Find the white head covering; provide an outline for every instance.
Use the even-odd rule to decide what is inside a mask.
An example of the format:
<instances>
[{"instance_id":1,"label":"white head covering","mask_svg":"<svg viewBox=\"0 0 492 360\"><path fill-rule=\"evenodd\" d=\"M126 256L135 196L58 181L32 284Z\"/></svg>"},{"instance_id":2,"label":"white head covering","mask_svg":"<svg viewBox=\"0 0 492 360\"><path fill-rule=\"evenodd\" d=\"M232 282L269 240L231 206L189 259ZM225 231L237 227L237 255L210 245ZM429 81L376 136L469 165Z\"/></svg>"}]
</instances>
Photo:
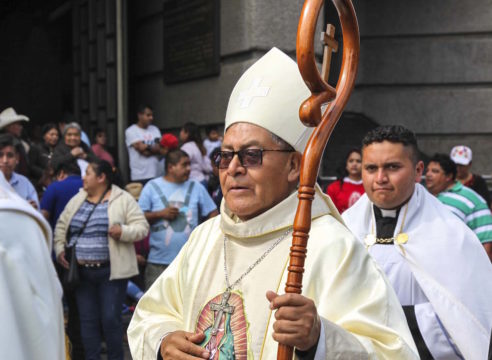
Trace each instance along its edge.
<instances>
[{"instance_id":1,"label":"white head covering","mask_svg":"<svg viewBox=\"0 0 492 360\"><path fill-rule=\"evenodd\" d=\"M472 160L472 151L469 147L462 145L458 146L456 146L452 148L450 155L450 157L453 161L454 162L459 165L469 165Z\"/></svg>"},{"instance_id":2,"label":"white head covering","mask_svg":"<svg viewBox=\"0 0 492 360\"><path fill-rule=\"evenodd\" d=\"M229 100L225 122L225 129L238 122L245 122L260 126L283 139L297 150L302 153L314 128L309 128L303 125L299 118L299 108L302 102L309 97L310 93L299 72L297 65L292 59L277 48L273 48L248 69L241 77L234 88Z\"/></svg>"},{"instance_id":3,"label":"white head covering","mask_svg":"<svg viewBox=\"0 0 492 360\"><path fill-rule=\"evenodd\" d=\"M26 115L17 114L15 110L11 107L4 109L0 114L0 129L2 129L8 125L20 121L29 121L29 119Z\"/></svg>"}]
</instances>

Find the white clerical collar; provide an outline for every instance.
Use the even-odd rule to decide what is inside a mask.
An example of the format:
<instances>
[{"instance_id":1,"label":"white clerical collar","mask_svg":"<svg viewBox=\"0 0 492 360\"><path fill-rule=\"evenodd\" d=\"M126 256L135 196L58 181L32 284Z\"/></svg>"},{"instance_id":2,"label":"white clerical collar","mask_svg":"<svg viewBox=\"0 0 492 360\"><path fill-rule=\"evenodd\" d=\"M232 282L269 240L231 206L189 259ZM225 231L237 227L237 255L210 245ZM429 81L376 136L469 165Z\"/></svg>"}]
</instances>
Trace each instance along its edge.
<instances>
[{"instance_id":1,"label":"white clerical collar","mask_svg":"<svg viewBox=\"0 0 492 360\"><path fill-rule=\"evenodd\" d=\"M352 179L348 177L344 177L343 181L346 183L350 183L356 185L361 185L362 183L362 179L357 181L356 180L352 180Z\"/></svg>"},{"instance_id":2,"label":"white clerical collar","mask_svg":"<svg viewBox=\"0 0 492 360\"><path fill-rule=\"evenodd\" d=\"M382 209L380 209L381 213L383 217L388 217L395 218L397 215L397 210L395 209L388 210Z\"/></svg>"},{"instance_id":3,"label":"white clerical collar","mask_svg":"<svg viewBox=\"0 0 492 360\"><path fill-rule=\"evenodd\" d=\"M277 205L252 219L243 222L226 207L224 198L221 204L221 228L224 233L230 236L238 238L248 238L261 236L284 229L293 225L295 214L297 208L298 200L296 191ZM339 221L343 223L330 198L324 194L316 183L315 190L315 198L312 204L312 209L311 213L313 219L321 216L330 214Z\"/></svg>"}]
</instances>

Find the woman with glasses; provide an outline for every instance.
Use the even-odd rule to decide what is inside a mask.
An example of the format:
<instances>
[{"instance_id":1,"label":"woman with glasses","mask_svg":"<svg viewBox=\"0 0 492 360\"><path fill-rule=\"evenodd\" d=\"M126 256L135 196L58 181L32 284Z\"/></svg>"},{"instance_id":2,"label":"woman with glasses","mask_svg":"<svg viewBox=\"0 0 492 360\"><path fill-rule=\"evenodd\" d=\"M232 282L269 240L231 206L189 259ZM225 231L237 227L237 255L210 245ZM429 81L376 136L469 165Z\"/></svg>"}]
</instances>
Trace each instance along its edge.
<instances>
[{"instance_id":1,"label":"woman with glasses","mask_svg":"<svg viewBox=\"0 0 492 360\"><path fill-rule=\"evenodd\" d=\"M55 229L55 248L58 262L68 270L69 264L65 256L65 246L75 246L77 262L79 267L80 283L75 291L80 317L82 341L84 346L86 359L100 359L102 338L101 327L103 332L109 359L123 359L123 333L121 312L126 292L128 278L138 274L137 261L133 242L137 241L146 236L149 226L137 203L131 195L113 184L113 169L107 161L97 159L89 164L83 180L83 190L71 199L60 216Z\"/></svg>"}]
</instances>

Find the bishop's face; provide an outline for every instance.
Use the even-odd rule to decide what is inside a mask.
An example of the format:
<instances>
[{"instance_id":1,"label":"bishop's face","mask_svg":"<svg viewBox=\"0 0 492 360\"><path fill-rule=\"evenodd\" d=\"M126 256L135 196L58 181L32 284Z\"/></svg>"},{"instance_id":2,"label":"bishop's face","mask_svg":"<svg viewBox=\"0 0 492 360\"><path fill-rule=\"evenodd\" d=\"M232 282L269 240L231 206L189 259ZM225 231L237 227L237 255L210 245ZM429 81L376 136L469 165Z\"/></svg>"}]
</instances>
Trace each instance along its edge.
<instances>
[{"instance_id":1,"label":"bishop's face","mask_svg":"<svg viewBox=\"0 0 492 360\"><path fill-rule=\"evenodd\" d=\"M410 198L414 190L415 183L420 181L424 167L423 162L419 161L416 165L412 159L412 150L400 143L392 143L388 141L384 141L380 143L373 143L367 146L362 149L362 177L364 188L370 200L378 207L384 209L394 209L401 205Z\"/></svg>"},{"instance_id":2,"label":"bishop's face","mask_svg":"<svg viewBox=\"0 0 492 360\"><path fill-rule=\"evenodd\" d=\"M268 210L289 196L292 191L292 184L297 182L299 174L300 154L293 152L280 152L271 151L263 153L262 165L252 167L246 167L242 166L237 153L226 169L219 169L219 174L222 191L227 207L242 220L248 220ZM237 151L245 149L281 149L280 145L275 142L268 131L258 126L247 123L236 123L228 128L225 134L221 150L228 151Z\"/></svg>"}]
</instances>

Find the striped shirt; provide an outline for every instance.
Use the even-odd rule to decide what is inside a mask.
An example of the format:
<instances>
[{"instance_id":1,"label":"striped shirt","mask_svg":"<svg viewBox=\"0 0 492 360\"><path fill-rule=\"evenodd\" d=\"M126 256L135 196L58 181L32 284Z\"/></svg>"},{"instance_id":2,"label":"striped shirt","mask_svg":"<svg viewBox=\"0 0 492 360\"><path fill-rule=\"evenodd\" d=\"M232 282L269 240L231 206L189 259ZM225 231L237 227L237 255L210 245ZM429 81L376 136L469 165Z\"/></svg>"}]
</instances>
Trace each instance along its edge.
<instances>
[{"instance_id":1,"label":"striped shirt","mask_svg":"<svg viewBox=\"0 0 492 360\"><path fill-rule=\"evenodd\" d=\"M457 181L452 187L441 193L437 196L440 201L462 220L466 223L469 228L473 230L482 243L488 242L492 242L492 214L485 201L480 195L473 190L463 185Z\"/></svg>"},{"instance_id":2,"label":"striped shirt","mask_svg":"<svg viewBox=\"0 0 492 360\"><path fill-rule=\"evenodd\" d=\"M70 243L71 245L77 238L76 253L77 260L100 262L109 261L108 234L109 223L108 216L108 203L107 201L98 205L90 217L82 234L78 235L83 224L86 220L94 205L86 200L77 211L72 219L69 229Z\"/></svg>"}]
</instances>

